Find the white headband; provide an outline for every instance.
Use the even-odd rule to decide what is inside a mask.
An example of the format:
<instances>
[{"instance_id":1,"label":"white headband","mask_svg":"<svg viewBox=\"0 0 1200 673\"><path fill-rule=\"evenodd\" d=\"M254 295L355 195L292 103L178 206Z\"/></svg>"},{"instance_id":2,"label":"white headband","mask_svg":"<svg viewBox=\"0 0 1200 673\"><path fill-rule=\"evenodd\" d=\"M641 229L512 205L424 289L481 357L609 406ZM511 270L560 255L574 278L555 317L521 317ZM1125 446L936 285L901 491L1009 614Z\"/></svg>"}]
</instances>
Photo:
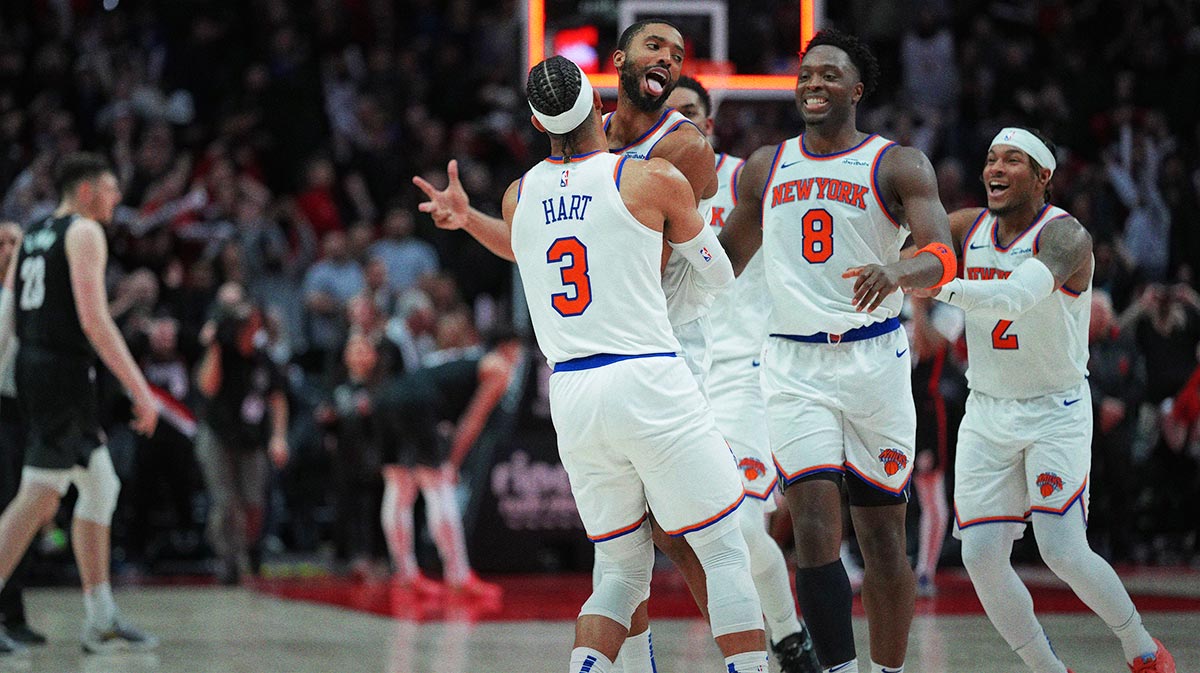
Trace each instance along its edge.
<instances>
[{"instance_id":1,"label":"white headband","mask_svg":"<svg viewBox=\"0 0 1200 673\"><path fill-rule=\"evenodd\" d=\"M1042 167L1050 170L1052 176L1056 168L1056 160L1047 145L1035 135L1025 129L1009 127L1001 130L993 139L989 148L999 145L1008 145L1016 148L1026 153Z\"/></svg>"},{"instance_id":2,"label":"white headband","mask_svg":"<svg viewBox=\"0 0 1200 673\"><path fill-rule=\"evenodd\" d=\"M568 110L560 114L551 116L537 110L530 101L530 108L537 119L548 132L561 135L571 132L581 124L591 114L593 107L593 89L587 76L583 71L579 69L581 84L579 93L572 107ZM573 63L578 69L578 65Z\"/></svg>"}]
</instances>

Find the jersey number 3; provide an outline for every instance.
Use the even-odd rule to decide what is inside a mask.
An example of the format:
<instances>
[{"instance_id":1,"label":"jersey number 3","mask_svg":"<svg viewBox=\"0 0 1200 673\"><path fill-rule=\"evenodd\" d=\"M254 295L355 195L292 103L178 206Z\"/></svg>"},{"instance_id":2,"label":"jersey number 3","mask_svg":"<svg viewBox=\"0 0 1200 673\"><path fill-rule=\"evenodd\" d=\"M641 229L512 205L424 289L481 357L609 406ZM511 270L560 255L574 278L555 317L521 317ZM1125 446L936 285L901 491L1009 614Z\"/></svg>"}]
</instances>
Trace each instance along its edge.
<instances>
[{"instance_id":1,"label":"jersey number 3","mask_svg":"<svg viewBox=\"0 0 1200 673\"><path fill-rule=\"evenodd\" d=\"M572 288L572 292L555 293L551 295L551 305L561 316L570 317L581 315L591 303L591 290L586 247L577 237L565 237L554 240L547 252L547 263L558 264L569 258L569 263L559 268L562 285Z\"/></svg>"},{"instance_id":2,"label":"jersey number 3","mask_svg":"<svg viewBox=\"0 0 1200 673\"><path fill-rule=\"evenodd\" d=\"M1014 334L1007 334L1008 329L1012 326L1013 321L1009 320L999 320L992 332L992 344L994 349L1001 350L1014 350L1019 349L1019 343L1018 336Z\"/></svg>"},{"instance_id":3,"label":"jersey number 3","mask_svg":"<svg viewBox=\"0 0 1200 673\"><path fill-rule=\"evenodd\" d=\"M810 263L824 263L833 255L833 217L827 210L818 208L807 211L802 218L803 256Z\"/></svg>"},{"instance_id":4,"label":"jersey number 3","mask_svg":"<svg viewBox=\"0 0 1200 673\"><path fill-rule=\"evenodd\" d=\"M33 310L41 307L45 298L45 258L41 256L29 256L22 261L19 271L22 283L21 293L19 299L19 308L26 311Z\"/></svg>"}]
</instances>

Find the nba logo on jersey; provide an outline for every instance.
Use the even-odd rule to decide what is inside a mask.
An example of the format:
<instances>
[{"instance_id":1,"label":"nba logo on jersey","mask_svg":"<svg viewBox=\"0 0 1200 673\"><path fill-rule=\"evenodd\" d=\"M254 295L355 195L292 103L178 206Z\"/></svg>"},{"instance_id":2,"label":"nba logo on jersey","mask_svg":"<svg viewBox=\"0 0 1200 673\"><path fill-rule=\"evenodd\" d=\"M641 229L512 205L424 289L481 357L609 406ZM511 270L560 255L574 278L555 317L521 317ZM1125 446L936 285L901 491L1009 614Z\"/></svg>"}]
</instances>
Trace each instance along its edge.
<instances>
[{"instance_id":1,"label":"nba logo on jersey","mask_svg":"<svg viewBox=\"0 0 1200 673\"><path fill-rule=\"evenodd\" d=\"M569 180L569 169L567 169L562 171L560 179L560 187L567 187Z\"/></svg>"},{"instance_id":2,"label":"nba logo on jersey","mask_svg":"<svg viewBox=\"0 0 1200 673\"><path fill-rule=\"evenodd\" d=\"M906 467L908 460L906 455L900 450L896 448L885 448L880 449L879 458L880 462L883 463L885 472L888 476L892 476L896 474L902 469Z\"/></svg>"},{"instance_id":3,"label":"nba logo on jersey","mask_svg":"<svg viewBox=\"0 0 1200 673\"><path fill-rule=\"evenodd\" d=\"M1036 483L1043 498L1049 497L1054 493L1063 489L1064 483L1062 477L1052 472L1045 472L1038 475Z\"/></svg>"},{"instance_id":4,"label":"nba logo on jersey","mask_svg":"<svg viewBox=\"0 0 1200 673\"><path fill-rule=\"evenodd\" d=\"M713 258L712 254L708 251L707 247L702 247L700 250L700 254L705 262L711 262Z\"/></svg>"}]
</instances>

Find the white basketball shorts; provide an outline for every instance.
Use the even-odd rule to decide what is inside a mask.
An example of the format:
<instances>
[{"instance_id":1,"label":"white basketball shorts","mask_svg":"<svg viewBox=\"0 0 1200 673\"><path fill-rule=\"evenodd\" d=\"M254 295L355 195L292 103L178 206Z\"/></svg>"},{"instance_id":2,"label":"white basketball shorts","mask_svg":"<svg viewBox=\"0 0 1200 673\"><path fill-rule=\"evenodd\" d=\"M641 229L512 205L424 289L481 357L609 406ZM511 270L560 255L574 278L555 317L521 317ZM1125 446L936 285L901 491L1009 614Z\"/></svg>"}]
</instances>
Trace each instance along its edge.
<instances>
[{"instance_id":1,"label":"white basketball shorts","mask_svg":"<svg viewBox=\"0 0 1200 673\"><path fill-rule=\"evenodd\" d=\"M663 530L674 536L700 532L733 512L745 497L729 447L715 427L710 409L682 357L647 357L620 361L590 369L553 373L550 379L551 414L558 437L559 449L586 533L594 543L609 540L636 529L651 509Z\"/></svg>"},{"instance_id":2,"label":"white basketball shorts","mask_svg":"<svg viewBox=\"0 0 1200 673\"><path fill-rule=\"evenodd\" d=\"M967 399L965 416L960 427L955 465L955 535L963 528L990 523L1012 525L1014 537L1021 537L1027 516L1033 512L1063 516L1078 502L1080 516L1087 517L1092 430L1092 411L1090 390L1086 381L1075 387L1059 393L1027 399L1003 399L972 391Z\"/></svg>"},{"instance_id":3,"label":"white basketball shorts","mask_svg":"<svg viewBox=\"0 0 1200 673\"><path fill-rule=\"evenodd\" d=\"M905 330L897 329L877 337L841 343L802 343L779 337L769 337L764 354L764 391L766 395L772 452L784 486L821 472L853 473L866 484L888 495L903 496L913 468L916 418L911 386L911 356Z\"/></svg>"}]
</instances>

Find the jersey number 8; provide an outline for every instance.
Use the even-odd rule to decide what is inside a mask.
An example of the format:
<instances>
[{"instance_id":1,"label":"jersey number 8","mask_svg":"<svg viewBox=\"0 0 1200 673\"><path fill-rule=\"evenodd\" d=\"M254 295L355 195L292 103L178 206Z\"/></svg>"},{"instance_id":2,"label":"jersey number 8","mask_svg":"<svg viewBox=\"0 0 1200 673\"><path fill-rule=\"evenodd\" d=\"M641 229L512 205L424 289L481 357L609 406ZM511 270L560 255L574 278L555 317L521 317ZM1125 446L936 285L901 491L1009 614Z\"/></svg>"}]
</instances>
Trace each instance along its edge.
<instances>
[{"instance_id":1,"label":"jersey number 8","mask_svg":"<svg viewBox=\"0 0 1200 673\"><path fill-rule=\"evenodd\" d=\"M808 262L816 264L826 262L833 255L833 216L825 209L818 208L807 211L802 218L803 256Z\"/></svg>"},{"instance_id":2,"label":"jersey number 8","mask_svg":"<svg viewBox=\"0 0 1200 673\"><path fill-rule=\"evenodd\" d=\"M591 303L591 290L586 247L577 237L565 237L554 240L547 252L547 262L551 264L561 263L566 258L570 258L569 264L560 267L559 271L562 284L567 287L572 288L573 292L555 293L551 295L551 305L561 316L570 317L581 315Z\"/></svg>"}]
</instances>

